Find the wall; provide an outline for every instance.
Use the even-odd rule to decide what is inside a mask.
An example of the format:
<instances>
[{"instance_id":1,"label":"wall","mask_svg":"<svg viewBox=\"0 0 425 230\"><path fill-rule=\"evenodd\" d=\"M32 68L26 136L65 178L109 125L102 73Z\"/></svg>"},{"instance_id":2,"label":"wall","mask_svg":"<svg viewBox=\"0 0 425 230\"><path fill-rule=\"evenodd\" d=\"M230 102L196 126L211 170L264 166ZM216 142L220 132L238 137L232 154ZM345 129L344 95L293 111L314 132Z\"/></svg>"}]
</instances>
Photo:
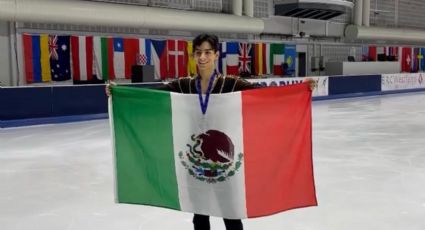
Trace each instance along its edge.
<instances>
[{"instance_id":1,"label":"wall","mask_svg":"<svg viewBox=\"0 0 425 230\"><path fill-rule=\"evenodd\" d=\"M96 118L106 118L107 108L107 100L104 90L104 85L93 85L91 86L69 86L65 87L61 86L51 87L14 87L0 89L0 127L7 127L61 122L68 121L77 116L73 121L80 120L86 120L95 115L103 115ZM423 73L418 74L363 75L311 77L316 81L317 86L313 91L313 96L315 100L329 99L376 95L391 93L425 91L425 83ZM296 84L303 82L304 78L276 78L272 79L261 79L249 80L266 86L270 86ZM131 86L144 87L152 87L159 84L135 84Z\"/></svg>"},{"instance_id":2,"label":"wall","mask_svg":"<svg viewBox=\"0 0 425 230\"><path fill-rule=\"evenodd\" d=\"M11 69L11 51L10 40L9 23L7 22L0 21L0 85L6 86L11 85L12 70Z\"/></svg>"},{"instance_id":3,"label":"wall","mask_svg":"<svg viewBox=\"0 0 425 230\"><path fill-rule=\"evenodd\" d=\"M371 0L371 25L393 27L408 27L421 28L425 29L425 17L422 16L425 11L425 1L409 0ZM332 40L322 40L296 39L279 36L272 37L263 36L254 38L246 34L233 34L219 33L219 37L224 40L249 40L264 39L271 42L287 42L308 45L307 58L307 75L325 75L324 71L320 72L311 72L310 63L311 57L318 56L325 56L325 62L332 61L346 61L349 54L350 48L356 50L356 61L361 59L361 44L350 45L338 39ZM167 37L171 36L183 38L190 38L198 33L183 31L173 31L150 29L128 28L100 26L87 26L56 24L34 23L17 23L17 31L22 32L27 31L31 32L60 33L102 35L138 36L161 37ZM231 13L231 0L214 0L210 1L202 0L98 0L105 1L155 6L179 9L187 9L214 12L218 12ZM24 85L23 74L20 72L20 79L15 78L11 83L11 77L15 75L9 64L15 59L10 57L10 42L5 34L9 33L7 23L0 21L0 68L1 66L0 79L4 85ZM254 17L266 18L272 16L273 8L273 0L254 0ZM332 22L351 23L352 12L350 11L346 14L331 20ZM22 55L19 49L19 38L18 41L18 55Z\"/></svg>"}]
</instances>

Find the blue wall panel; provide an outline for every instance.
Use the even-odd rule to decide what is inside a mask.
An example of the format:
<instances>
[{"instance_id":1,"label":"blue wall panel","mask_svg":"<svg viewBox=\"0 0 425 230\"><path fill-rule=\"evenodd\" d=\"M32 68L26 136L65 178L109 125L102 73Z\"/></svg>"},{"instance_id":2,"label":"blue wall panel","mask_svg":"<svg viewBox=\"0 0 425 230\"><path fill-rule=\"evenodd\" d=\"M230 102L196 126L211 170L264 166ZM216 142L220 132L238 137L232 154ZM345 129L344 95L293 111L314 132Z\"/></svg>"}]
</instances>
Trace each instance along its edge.
<instances>
[{"instance_id":1,"label":"blue wall panel","mask_svg":"<svg viewBox=\"0 0 425 230\"><path fill-rule=\"evenodd\" d=\"M333 76L329 77L329 95L346 94L360 93L375 92L381 92L381 75L363 75L361 76Z\"/></svg>"},{"instance_id":2,"label":"blue wall panel","mask_svg":"<svg viewBox=\"0 0 425 230\"><path fill-rule=\"evenodd\" d=\"M105 94L105 85L96 85L94 86L63 87L53 87L51 96L52 100L52 116L60 116L73 115L90 114L107 113L107 97Z\"/></svg>"},{"instance_id":3,"label":"blue wall panel","mask_svg":"<svg viewBox=\"0 0 425 230\"><path fill-rule=\"evenodd\" d=\"M51 87L24 87L20 88L0 88L0 120L7 120L29 118L34 118L50 116L51 112L52 103L50 95L51 95Z\"/></svg>"},{"instance_id":4,"label":"blue wall panel","mask_svg":"<svg viewBox=\"0 0 425 230\"><path fill-rule=\"evenodd\" d=\"M77 115L100 114L107 113L107 97L105 94L105 85L78 85L74 86L60 86L38 87L22 87L0 88L0 120L11 120L68 116ZM131 84L128 86L143 87L154 87L163 84L159 83L145 84Z\"/></svg>"}]
</instances>

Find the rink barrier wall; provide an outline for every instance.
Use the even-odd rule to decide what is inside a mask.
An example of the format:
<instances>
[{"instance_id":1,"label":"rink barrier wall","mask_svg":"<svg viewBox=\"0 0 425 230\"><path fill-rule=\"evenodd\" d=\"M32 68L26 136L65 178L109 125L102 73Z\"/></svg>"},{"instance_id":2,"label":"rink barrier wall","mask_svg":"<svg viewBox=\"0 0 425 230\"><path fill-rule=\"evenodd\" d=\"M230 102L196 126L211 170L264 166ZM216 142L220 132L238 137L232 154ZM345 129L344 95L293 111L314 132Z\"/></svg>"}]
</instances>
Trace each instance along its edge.
<instances>
[{"instance_id":1,"label":"rink barrier wall","mask_svg":"<svg viewBox=\"0 0 425 230\"><path fill-rule=\"evenodd\" d=\"M0 128L55 123L60 123L107 118L107 98L104 92L104 85L65 86L0 88ZM382 75L340 76L311 77L317 81L317 86L313 93L313 101L368 96L425 91L425 83L422 76L412 75L416 81L413 85L411 81L405 81L407 74L400 74L401 77L397 77L393 74L390 79L396 79L389 82L387 75L384 82ZM295 84L300 82L300 78L279 78L275 79L256 79L248 80L264 85L274 85L273 81L280 85ZM132 86L141 87L152 87L157 86L162 83L150 83L148 84L132 84ZM385 86L385 91L381 90Z\"/></svg>"}]
</instances>

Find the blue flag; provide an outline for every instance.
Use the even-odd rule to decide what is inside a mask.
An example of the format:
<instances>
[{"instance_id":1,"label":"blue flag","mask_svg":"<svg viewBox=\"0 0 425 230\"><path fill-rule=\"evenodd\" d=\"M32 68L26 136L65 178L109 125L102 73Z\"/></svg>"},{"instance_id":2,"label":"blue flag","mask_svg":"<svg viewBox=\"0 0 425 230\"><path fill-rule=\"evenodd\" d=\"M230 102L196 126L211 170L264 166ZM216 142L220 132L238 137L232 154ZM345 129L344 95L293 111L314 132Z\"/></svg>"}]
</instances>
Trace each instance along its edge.
<instances>
[{"instance_id":1,"label":"blue flag","mask_svg":"<svg viewBox=\"0 0 425 230\"><path fill-rule=\"evenodd\" d=\"M293 77L295 76L296 64L296 56L297 54L295 45L286 45L285 47L285 51L284 70L285 68L284 76L289 76Z\"/></svg>"},{"instance_id":2,"label":"blue flag","mask_svg":"<svg viewBox=\"0 0 425 230\"><path fill-rule=\"evenodd\" d=\"M425 69L425 57L424 59L425 52L425 48L421 48L420 51L419 60L420 64L420 68L423 72Z\"/></svg>"},{"instance_id":3,"label":"blue flag","mask_svg":"<svg viewBox=\"0 0 425 230\"><path fill-rule=\"evenodd\" d=\"M49 42L48 40L49 48L50 64L52 80L55 81L63 81L71 79L70 62L70 36L65 36L49 35Z\"/></svg>"}]
</instances>

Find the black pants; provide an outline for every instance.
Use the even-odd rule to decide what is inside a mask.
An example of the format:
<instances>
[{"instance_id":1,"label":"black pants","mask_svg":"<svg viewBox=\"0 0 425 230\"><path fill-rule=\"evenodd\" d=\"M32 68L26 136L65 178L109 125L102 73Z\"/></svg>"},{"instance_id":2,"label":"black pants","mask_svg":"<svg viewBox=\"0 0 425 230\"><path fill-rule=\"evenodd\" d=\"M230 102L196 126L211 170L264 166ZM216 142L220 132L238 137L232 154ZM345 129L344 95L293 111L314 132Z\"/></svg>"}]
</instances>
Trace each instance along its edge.
<instances>
[{"instance_id":1,"label":"black pants","mask_svg":"<svg viewBox=\"0 0 425 230\"><path fill-rule=\"evenodd\" d=\"M209 216L195 214L193 219L194 229L195 230L210 230L210 227ZM239 219L223 219L226 227L226 230L243 230L243 228L242 221Z\"/></svg>"}]
</instances>

